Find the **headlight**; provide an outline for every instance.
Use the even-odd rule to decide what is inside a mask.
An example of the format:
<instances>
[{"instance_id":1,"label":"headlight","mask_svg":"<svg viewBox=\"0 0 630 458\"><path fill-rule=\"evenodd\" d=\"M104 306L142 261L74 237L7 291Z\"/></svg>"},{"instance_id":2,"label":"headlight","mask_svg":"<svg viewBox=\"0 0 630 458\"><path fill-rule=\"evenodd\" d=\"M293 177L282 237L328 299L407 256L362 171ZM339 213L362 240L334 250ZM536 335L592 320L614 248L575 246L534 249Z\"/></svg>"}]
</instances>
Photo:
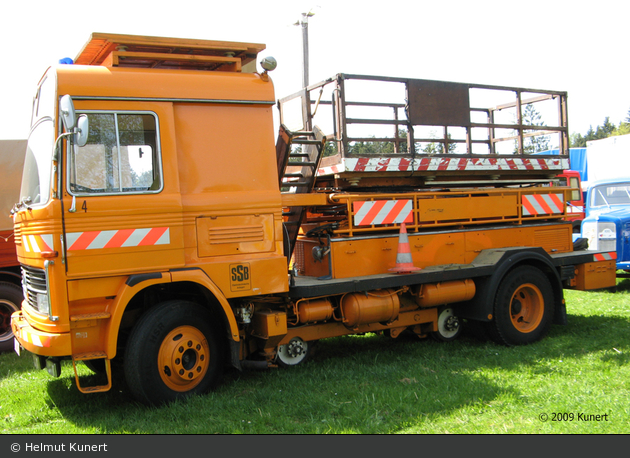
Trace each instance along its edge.
<instances>
[{"instance_id":1,"label":"headlight","mask_svg":"<svg viewBox=\"0 0 630 458\"><path fill-rule=\"evenodd\" d=\"M48 295L46 294L37 293L37 307L39 312L44 313L42 314L50 315L50 305L48 297Z\"/></svg>"},{"instance_id":2,"label":"headlight","mask_svg":"<svg viewBox=\"0 0 630 458\"><path fill-rule=\"evenodd\" d=\"M581 226L582 236L588 240L588 250L598 250L597 227L597 222L583 222Z\"/></svg>"},{"instance_id":3,"label":"headlight","mask_svg":"<svg viewBox=\"0 0 630 458\"><path fill-rule=\"evenodd\" d=\"M588 239L589 243L589 250L604 251L616 251L616 227L614 223L596 221L594 222L584 222L582 225L582 236Z\"/></svg>"}]
</instances>

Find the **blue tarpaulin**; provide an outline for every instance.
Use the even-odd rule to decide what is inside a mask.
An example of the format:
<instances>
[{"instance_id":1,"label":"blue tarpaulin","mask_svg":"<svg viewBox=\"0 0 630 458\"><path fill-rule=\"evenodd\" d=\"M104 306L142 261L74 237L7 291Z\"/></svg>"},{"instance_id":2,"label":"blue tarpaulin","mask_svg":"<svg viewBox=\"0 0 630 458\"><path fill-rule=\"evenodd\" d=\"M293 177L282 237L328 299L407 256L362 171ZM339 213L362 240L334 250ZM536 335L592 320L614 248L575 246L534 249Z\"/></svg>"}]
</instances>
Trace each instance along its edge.
<instances>
[{"instance_id":1,"label":"blue tarpaulin","mask_svg":"<svg viewBox=\"0 0 630 458\"><path fill-rule=\"evenodd\" d=\"M570 148L569 151L570 169L580 172L581 181L588 181L587 154L587 148ZM546 151L537 153L534 154L545 155L559 155L559 149L554 149Z\"/></svg>"}]
</instances>

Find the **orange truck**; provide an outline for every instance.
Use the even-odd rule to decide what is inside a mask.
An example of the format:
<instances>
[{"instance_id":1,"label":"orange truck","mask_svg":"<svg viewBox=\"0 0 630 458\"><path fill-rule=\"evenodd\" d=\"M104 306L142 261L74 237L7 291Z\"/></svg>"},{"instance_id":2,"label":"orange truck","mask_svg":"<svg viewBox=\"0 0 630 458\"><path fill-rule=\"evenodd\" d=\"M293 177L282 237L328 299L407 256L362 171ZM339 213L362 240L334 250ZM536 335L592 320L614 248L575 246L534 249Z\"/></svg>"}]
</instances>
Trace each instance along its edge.
<instances>
[{"instance_id":1,"label":"orange truck","mask_svg":"<svg viewBox=\"0 0 630 458\"><path fill-rule=\"evenodd\" d=\"M0 140L0 160L2 179L0 183L0 208L3 212L0 216L0 352L13 351L14 345L13 333L11 327L11 315L20 308L23 298L21 282L21 274L20 265L17 258L13 234L13 222L11 218L11 209L18 200L26 144L26 140Z\"/></svg>"},{"instance_id":2,"label":"orange truck","mask_svg":"<svg viewBox=\"0 0 630 458\"><path fill-rule=\"evenodd\" d=\"M89 393L110 390L113 371L123 373L131 393L141 402L157 404L208 391L218 383L224 370L299 365L311 357L318 339L373 332L395 338L404 333L446 341L455 339L468 322L480 322L497 343L512 346L541 340L553 323L567 324L563 288L595 289L615 286L614 252L574 251L565 203L572 188L547 184L568 165L566 93L419 80L341 74L277 101L269 73L275 66L274 58L261 59L262 72L255 69L262 44L196 40L94 33L71 65L52 67L42 77L35 96L20 201L14 214L15 238L26 296L22 309L11 316L17 351L32 352L35 365L59 377L61 360L71 360L80 392ZM520 122L522 107L533 103L551 104L556 122L534 127ZM525 152L529 140L538 134L556 138L562 154L532 158ZM82 362L101 375L102 382L87 385L75 368ZM511 99L489 108L479 104L496 92ZM280 132L274 141L274 109L279 108ZM352 82L375 84L379 89L351 89Z\"/></svg>"}]
</instances>

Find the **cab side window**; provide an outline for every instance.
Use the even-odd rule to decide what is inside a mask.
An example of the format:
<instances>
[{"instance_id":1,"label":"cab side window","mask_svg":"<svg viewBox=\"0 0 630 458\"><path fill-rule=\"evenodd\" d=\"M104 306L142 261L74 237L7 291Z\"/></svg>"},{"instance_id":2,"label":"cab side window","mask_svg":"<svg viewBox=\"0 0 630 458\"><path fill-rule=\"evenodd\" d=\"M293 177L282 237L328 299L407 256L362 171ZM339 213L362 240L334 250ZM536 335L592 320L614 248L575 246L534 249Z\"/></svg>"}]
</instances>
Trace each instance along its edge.
<instances>
[{"instance_id":1,"label":"cab side window","mask_svg":"<svg viewBox=\"0 0 630 458\"><path fill-rule=\"evenodd\" d=\"M89 134L87 144L82 147L74 146L70 152L68 163L69 190L73 194L112 194L157 192L161 190L162 184L158 138L157 117L152 113L133 113L87 112L89 120Z\"/></svg>"}]
</instances>

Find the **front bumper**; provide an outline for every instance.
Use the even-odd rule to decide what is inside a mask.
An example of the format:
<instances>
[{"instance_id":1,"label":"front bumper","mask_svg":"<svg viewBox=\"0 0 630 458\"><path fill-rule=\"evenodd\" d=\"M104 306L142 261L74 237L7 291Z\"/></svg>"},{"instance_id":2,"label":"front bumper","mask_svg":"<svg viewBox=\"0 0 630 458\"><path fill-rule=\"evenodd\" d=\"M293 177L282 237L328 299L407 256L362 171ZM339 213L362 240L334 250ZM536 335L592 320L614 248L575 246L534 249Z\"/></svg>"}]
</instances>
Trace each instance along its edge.
<instances>
[{"instance_id":1,"label":"front bumper","mask_svg":"<svg viewBox=\"0 0 630 458\"><path fill-rule=\"evenodd\" d=\"M72 355L71 337L70 333L51 333L40 331L32 327L26 319L22 311L17 311L12 314L11 319L11 325L14 336L21 346L26 350L36 355L61 357Z\"/></svg>"}]
</instances>

